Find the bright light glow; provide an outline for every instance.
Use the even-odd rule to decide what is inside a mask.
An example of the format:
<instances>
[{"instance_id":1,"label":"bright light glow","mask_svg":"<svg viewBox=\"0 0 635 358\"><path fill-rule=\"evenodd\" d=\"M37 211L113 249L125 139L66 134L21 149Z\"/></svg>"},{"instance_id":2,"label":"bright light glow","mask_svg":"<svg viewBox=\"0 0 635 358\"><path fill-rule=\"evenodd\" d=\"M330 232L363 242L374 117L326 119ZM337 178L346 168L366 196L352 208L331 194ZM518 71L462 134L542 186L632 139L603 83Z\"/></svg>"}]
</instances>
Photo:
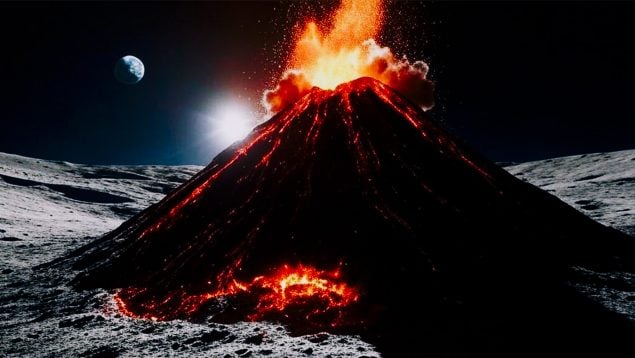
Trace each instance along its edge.
<instances>
[{"instance_id":1,"label":"bright light glow","mask_svg":"<svg viewBox=\"0 0 635 358\"><path fill-rule=\"evenodd\" d=\"M255 120L256 116L250 110L247 105L234 101L220 101L215 107L210 117L211 134L211 138L215 145L225 147L236 141L244 138L251 130L255 124Z\"/></svg>"},{"instance_id":2,"label":"bright light glow","mask_svg":"<svg viewBox=\"0 0 635 358\"><path fill-rule=\"evenodd\" d=\"M309 320L323 316L326 318L335 313L335 318L331 318L330 326L335 327L339 324L337 319L346 308L359 301L360 294L358 288L350 285L344 281L339 267L329 270L321 270L308 265L288 265L284 264L264 275L256 276L250 281L240 281L233 277L233 270L229 270L217 281L229 281L211 293L191 294L181 290L173 291L155 300L146 301L140 305L134 305L135 296L145 293L143 289L133 288L124 288L114 295L114 300L120 312L130 317L157 320L165 320L192 316L210 301L223 297L228 298L247 295L254 304L246 318L255 321L261 320L277 313L285 316L303 314L303 319ZM302 307L311 309L304 311Z\"/></svg>"},{"instance_id":3,"label":"bright light glow","mask_svg":"<svg viewBox=\"0 0 635 358\"><path fill-rule=\"evenodd\" d=\"M304 32L297 41L292 60L292 67L301 71L310 85L326 89L334 89L337 85L365 76L376 77L381 74L390 63L384 61L380 63L375 60L384 57L372 53L375 48L385 52L391 50L382 48L374 43L371 48L365 41L375 38L379 32L383 21L382 0L343 0L333 16L333 27L324 31L314 22L310 21L306 24Z\"/></svg>"}]
</instances>

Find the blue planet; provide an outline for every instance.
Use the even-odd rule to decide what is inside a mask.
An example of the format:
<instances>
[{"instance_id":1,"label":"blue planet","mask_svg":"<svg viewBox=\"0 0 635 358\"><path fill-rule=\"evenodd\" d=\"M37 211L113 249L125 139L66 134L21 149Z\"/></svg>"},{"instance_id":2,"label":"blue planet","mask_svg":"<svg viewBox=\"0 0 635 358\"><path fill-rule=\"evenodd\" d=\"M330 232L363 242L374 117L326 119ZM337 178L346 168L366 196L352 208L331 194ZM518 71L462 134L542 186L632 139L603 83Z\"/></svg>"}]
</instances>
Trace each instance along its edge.
<instances>
[{"instance_id":1,"label":"blue planet","mask_svg":"<svg viewBox=\"0 0 635 358\"><path fill-rule=\"evenodd\" d=\"M116 64L114 70L114 75L117 80L125 84L136 84L143 78L145 71L144 65L140 59L136 57L131 55L127 55L119 59Z\"/></svg>"}]
</instances>

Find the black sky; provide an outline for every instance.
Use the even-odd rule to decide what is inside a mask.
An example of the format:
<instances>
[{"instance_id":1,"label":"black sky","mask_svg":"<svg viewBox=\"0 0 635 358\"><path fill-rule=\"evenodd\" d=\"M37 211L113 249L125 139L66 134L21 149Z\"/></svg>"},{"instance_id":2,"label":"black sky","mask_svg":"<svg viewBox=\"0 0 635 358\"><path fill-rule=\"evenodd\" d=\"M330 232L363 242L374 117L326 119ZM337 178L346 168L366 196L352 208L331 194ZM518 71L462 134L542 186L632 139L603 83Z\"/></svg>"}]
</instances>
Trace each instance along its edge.
<instances>
[{"instance_id":1,"label":"black sky","mask_svg":"<svg viewBox=\"0 0 635 358\"><path fill-rule=\"evenodd\" d=\"M294 17L306 8L295 3L260 2L132 3L4 3L0 3L0 74L2 90L0 98L0 151L51 159L106 164L206 164L221 148L210 142L201 119L220 98L239 97L257 107L262 92L284 65L285 45ZM497 161L519 161L579 153L635 148L633 52L635 3L556 2L552 3L488 2L400 2L390 7L391 14L380 42L413 59L423 58L431 65L431 76L437 85L436 118L478 150ZM128 86L116 82L111 71L117 59L129 53L142 59L146 67L146 76L138 85Z\"/></svg>"}]
</instances>

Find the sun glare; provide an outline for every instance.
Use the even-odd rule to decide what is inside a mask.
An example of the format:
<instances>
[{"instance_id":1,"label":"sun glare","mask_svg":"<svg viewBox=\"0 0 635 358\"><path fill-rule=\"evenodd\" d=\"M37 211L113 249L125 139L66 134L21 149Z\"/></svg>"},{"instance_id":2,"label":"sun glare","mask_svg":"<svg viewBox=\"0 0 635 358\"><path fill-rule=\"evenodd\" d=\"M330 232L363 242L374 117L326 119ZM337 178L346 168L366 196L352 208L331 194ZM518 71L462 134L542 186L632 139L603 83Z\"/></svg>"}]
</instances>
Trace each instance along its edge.
<instances>
[{"instance_id":1,"label":"sun glare","mask_svg":"<svg viewBox=\"0 0 635 358\"><path fill-rule=\"evenodd\" d=\"M238 102L223 102L216 106L215 109L210 117L211 135L215 144L225 147L236 141L244 138L251 130L255 124L255 115L250 110L248 106Z\"/></svg>"}]
</instances>

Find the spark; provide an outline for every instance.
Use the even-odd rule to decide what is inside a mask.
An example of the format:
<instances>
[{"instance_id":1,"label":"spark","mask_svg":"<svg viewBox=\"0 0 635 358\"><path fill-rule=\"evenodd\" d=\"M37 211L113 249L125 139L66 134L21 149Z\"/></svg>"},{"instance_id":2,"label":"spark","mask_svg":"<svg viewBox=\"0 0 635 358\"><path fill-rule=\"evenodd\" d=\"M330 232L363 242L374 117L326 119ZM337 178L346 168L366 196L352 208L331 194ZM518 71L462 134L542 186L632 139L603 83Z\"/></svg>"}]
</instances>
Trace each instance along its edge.
<instances>
[{"instance_id":1,"label":"spark","mask_svg":"<svg viewBox=\"0 0 635 358\"><path fill-rule=\"evenodd\" d=\"M426 110L433 106L432 83L427 79L428 65L422 61L410 62L406 57L398 58L389 47L381 46L377 41L384 21L383 0L343 0L340 6L330 17L332 26L328 28L321 27L314 21L306 21L303 32L296 39L291 59L275 88L265 91L263 99L263 103L268 113L273 114L278 112L295 102L308 93L312 87L316 87L326 90L333 90L339 85L363 77L370 77L378 80L395 89Z\"/></svg>"}]
</instances>

